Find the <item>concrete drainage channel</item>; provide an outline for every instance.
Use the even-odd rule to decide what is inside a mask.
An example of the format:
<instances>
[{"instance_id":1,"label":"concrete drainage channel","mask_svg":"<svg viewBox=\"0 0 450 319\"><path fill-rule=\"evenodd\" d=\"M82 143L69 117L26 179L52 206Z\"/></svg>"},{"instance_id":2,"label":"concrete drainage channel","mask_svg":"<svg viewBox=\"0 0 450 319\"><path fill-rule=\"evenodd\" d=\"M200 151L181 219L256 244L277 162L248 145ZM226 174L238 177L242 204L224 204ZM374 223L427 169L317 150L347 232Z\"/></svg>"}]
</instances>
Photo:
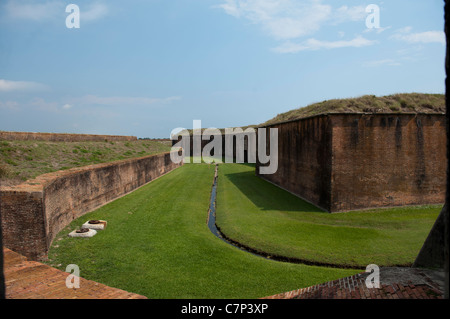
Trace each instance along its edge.
<instances>
[{"instance_id":1,"label":"concrete drainage channel","mask_svg":"<svg viewBox=\"0 0 450 319\"><path fill-rule=\"evenodd\" d=\"M68 234L69 237L80 238L88 238L92 237L96 235L98 230L103 230L106 228L107 222L103 220L89 220L82 225L80 229L72 231L72 232Z\"/></svg>"}]
</instances>

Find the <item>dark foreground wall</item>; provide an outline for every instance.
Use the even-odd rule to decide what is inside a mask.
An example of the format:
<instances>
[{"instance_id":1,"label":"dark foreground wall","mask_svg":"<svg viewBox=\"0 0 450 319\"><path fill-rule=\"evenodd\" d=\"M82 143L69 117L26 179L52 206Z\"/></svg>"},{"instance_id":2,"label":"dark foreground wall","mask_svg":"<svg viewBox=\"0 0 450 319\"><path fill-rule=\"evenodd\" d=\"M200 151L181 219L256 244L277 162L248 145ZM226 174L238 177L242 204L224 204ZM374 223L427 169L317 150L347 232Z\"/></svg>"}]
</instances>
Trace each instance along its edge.
<instances>
[{"instance_id":1,"label":"dark foreground wall","mask_svg":"<svg viewBox=\"0 0 450 319\"><path fill-rule=\"evenodd\" d=\"M335 212L369 208L440 203L444 202L446 183L445 177L442 173L446 168L446 142L445 115L436 114L329 114L273 125L269 128L278 128L279 142L278 171L272 175L260 175L264 178L330 212Z\"/></svg>"},{"instance_id":2,"label":"dark foreground wall","mask_svg":"<svg viewBox=\"0 0 450 319\"><path fill-rule=\"evenodd\" d=\"M5 283L4 270L4 263L3 244L2 236L1 217L1 207L0 210L0 299L5 299L6 291Z\"/></svg>"},{"instance_id":3,"label":"dark foreground wall","mask_svg":"<svg viewBox=\"0 0 450 319\"><path fill-rule=\"evenodd\" d=\"M12 132L0 131L0 140L8 140L12 141L17 140L37 140L41 141L64 142L89 142L102 141L100 142L109 141L136 141L138 137L132 136L126 136L104 135L77 134L50 133L19 132Z\"/></svg>"},{"instance_id":4,"label":"dark foreground wall","mask_svg":"<svg viewBox=\"0 0 450 319\"><path fill-rule=\"evenodd\" d=\"M42 175L35 179L18 186L0 188L0 207L2 214L3 245L10 249L35 260L45 257L50 246L57 233L73 220L129 192L182 165L173 163L170 158L170 153L156 155L104 164L95 165Z\"/></svg>"},{"instance_id":5,"label":"dark foreground wall","mask_svg":"<svg viewBox=\"0 0 450 319\"><path fill-rule=\"evenodd\" d=\"M445 30L447 41L447 48L445 65L446 73L446 127L447 131L446 162L446 170L441 172L442 176L447 176L447 183L445 204L417 257L414 263L413 267L436 268L443 268L445 273L444 289L445 293L444 298L449 299L449 235L450 231L449 226L449 217L450 191L448 182L448 178L450 175L450 165L449 161L450 155L450 145L449 141L450 137L450 90L449 92L450 84L450 60L449 62L450 57L448 43L448 39L450 34L448 17L449 1L445 1Z\"/></svg>"}]
</instances>

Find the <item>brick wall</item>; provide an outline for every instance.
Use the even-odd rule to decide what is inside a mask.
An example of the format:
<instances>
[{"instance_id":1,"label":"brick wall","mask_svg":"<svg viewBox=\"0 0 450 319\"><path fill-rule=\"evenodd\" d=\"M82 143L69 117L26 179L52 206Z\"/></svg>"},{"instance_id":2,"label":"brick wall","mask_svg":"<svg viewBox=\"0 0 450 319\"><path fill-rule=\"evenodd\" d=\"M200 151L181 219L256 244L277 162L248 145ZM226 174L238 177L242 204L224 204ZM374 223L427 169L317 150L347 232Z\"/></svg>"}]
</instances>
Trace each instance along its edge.
<instances>
[{"instance_id":1,"label":"brick wall","mask_svg":"<svg viewBox=\"0 0 450 319\"><path fill-rule=\"evenodd\" d=\"M328 211L334 212L368 208L443 203L445 194L446 144L445 115L436 114L329 114L299 120L276 124L269 127L279 129L279 162L278 171L272 175L262 175L262 177L290 191Z\"/></svg>"},{"instance_id":2,"label":"brick wall","mask_svg":"<svg viewBox=\"0 0 450 319\"><path fill-rule=\"evenodd\" d=\"M76 142L99 141L136 141L138 137L132 136L125 136L103 135L77 134L48 133L19 132L12 132L0 131L0 140L38 140L42 141L63 142Z\"/></svg>"},{"instance_id":3,"label":"brick wall","mask_svg":"<svg viewBox=\"0 0 450 319\"><path fill-rule=\"evenodd\" d=\"M0 188L0 206L2 219L3 241L4 246L35 260L41 259L46 255L52 241L57 234L61 230L73 220L101 206L106 203L123 195L182 165L172 163L169 152L135 159L126 160L105 164L94 165L46 174L40 176L21 185Z\"/></svg>"},{"instance_id":4,"label":"brick wall","mask_svg":"<svg viewBox=\"0 0 450 319\"><path fill-rule=\"evenodd\" d=\"M197 137L197 142L200 147L194 148L194 137L191 133L188 138L186 135L184 141L187 144L180 143L180 146L186 149L189 148L190 155L196 157L200 157L204 149L208 146L212 148L215 138L221 138L221 149L223 159L228 155L229 159L237 160L237 149L238 141L242 140L243 144L243 159L238 159L245 163L248 163L249 138L257 135L255 130L254 135L246 133L240 133L228 134L222 133L220 137L212 136L208 138L203 139L202 136ZM209 155L212 156L218 156L217 154L218 150L214 149L211 149ZM172 140L172 146L178 143L183 139L180 135L177 140ZM226 154L227 148L227 139L231 145L230 154Z\"/></svg>"},{"instance_id":5,"label":"brick wall","mask_svg":"<svg viewBox=\"0 0 450 319\"><path fill-rule=\"evenodd\" d=\"M261 177L287 190L296 194L322 208L327 210L330 205L331 187L330 179L331 175L331 130L330 119L326 116L319 116L295 121L273 125L267 128L274 128L278 129L278 169L276 173L271 175L259 175ZM257 160L257 166L256 173L258 174L260 164ZM269 129L267 132L266 142L269 140Z\"/></svg>"},{"instance_id":6,"label":"brick wall","mask_svg":"<svg viewBox=\"0 0 450 319\"><path fill-rule=\"evenodd\" d=\"M42 187L37 186L14 190L0 189L0 198L1 222L3 241L3 246L7 247L22 253L27 253L27 255L36 259L43 256L48 247L48 243L45 232L45 223Z\"/></svg>"},{"instance_id":7,"label":"brick wall","mask_svg":"<svg viewBox=\"0 0 450 319\"><path fill-rule=\"evenodd\" d=\"M445 119L444 115L408 114L397 116L391 115L344 115L332 116L333 138L332 153L333 159L331 211L341 211L364 208L444 203L446 184L445 176L446 164L446 140Z\"/></svg>"}]
</instances>

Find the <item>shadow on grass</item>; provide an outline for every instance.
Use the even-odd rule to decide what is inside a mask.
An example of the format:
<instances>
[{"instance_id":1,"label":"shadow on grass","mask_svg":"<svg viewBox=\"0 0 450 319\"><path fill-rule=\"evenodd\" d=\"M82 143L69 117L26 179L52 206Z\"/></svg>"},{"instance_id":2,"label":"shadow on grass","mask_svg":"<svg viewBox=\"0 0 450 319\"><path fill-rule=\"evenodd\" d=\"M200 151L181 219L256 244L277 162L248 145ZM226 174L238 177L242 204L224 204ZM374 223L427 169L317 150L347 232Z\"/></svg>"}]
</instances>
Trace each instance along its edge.
<instances>
[{"instance_id":1,"label":"shadow on grass","mask_svg":"<svg viewBox=\"0 0 450 319\"><path fill-rule=\"evenodd\" d=\"M234 173L227 173L223 175L231 182L255 205L262 210L270 210L292 212L307 212L328 213L308 202L266 181L255 175L254 169L249 171ZM243 165L254 168L255 164L236 164L239 165ZM220 186L220 177L218 182Z\"/></svg>"}]
</instances>

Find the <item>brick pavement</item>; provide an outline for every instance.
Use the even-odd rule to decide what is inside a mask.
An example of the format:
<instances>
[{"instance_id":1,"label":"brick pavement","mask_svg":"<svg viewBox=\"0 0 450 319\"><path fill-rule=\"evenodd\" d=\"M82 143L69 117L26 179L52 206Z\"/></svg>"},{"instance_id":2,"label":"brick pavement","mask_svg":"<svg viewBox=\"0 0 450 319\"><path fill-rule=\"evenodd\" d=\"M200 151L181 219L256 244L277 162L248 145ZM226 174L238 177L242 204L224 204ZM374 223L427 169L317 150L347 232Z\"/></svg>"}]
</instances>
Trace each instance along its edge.
<instances>
[{"instance_id":1,"label":"brick pavement","mask_svg":"<svg viewBox=\"0 0 450 319\"><path fill-rule=\"evenodd\" d=\"M368 273L362 273L309 287L265 297L261 299L443 299L443 273L424 269L387 267L380 269L380 288L367 288L365 283ZM25 257L4 247L4 271L6 283L6 299L147 299L146 297L108 286L82 278L80 278L80 289L68 289L65 284L68 273L38 262L30 261Z\"/></svg>"},{"instance_id":2,"label":"brick pavement","mask_svg":"<svg viewBox=\"0 0 450 319\"><path fill-rule=\"evenodd\" d=\"M402 268L393 267L391 268L380 268L380 288L367 288L365 282L369 273L362 273L321 284L309 287L262 298L263 299L443 299L443 274L442 272L413 268Z\"/></svg>"},{"instance_id":3,"label":"brick pavement","mask_svg":"<svg viewBox=\"0 0 450 319\"><path fill-rule=\"evenodd\" d=\"M4 247L4 270L6 289L6 298L9 299L147 299L146 297L108 286L89 280L80 277L80 288L76 289L74 288L70 289L66 287L66 279L69 274L60 270L38 262L30 261L25 257Z\"/></svg>"}]
</instances>

